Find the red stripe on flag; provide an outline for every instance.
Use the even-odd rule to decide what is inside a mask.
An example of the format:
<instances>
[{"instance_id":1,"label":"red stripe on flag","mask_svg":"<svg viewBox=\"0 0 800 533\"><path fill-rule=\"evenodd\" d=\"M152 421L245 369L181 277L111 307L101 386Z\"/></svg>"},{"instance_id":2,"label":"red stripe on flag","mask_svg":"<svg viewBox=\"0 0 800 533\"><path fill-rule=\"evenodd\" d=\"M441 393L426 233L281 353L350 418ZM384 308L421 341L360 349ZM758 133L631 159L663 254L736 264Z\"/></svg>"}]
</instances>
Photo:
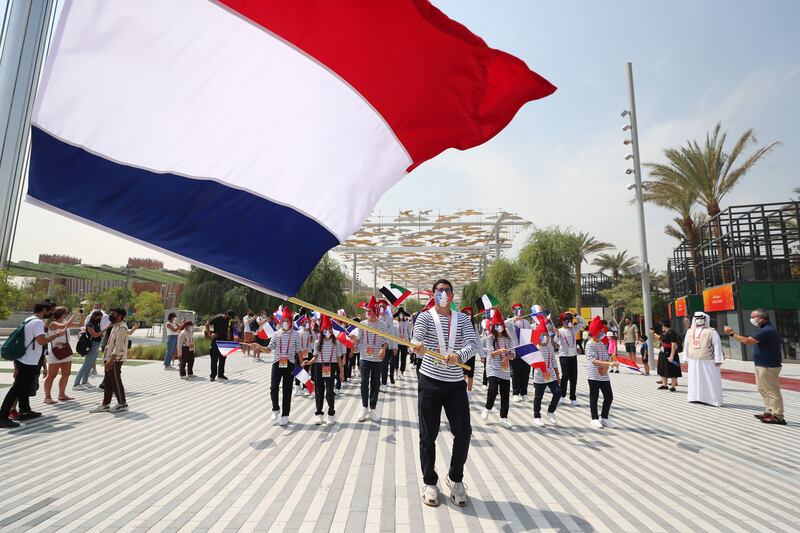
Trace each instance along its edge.
<instances>
[{"instance_id":1,"label":"red stripe on flag","mask_svg":"<svg viewBox=\"0 0 800 533\"><path fill-rule=\"evenodd\" d=\"M357 91L381 114L413 159L411 169L451 147L463 150L482 144L502 130L525 103L552 94L557 88L528 68L523 61L507 53L489 48L484 41L459 23L452 20L426 0L303 0L219 0L226 6L287 41L328 67Z\"/></svg>"}]
</instances>

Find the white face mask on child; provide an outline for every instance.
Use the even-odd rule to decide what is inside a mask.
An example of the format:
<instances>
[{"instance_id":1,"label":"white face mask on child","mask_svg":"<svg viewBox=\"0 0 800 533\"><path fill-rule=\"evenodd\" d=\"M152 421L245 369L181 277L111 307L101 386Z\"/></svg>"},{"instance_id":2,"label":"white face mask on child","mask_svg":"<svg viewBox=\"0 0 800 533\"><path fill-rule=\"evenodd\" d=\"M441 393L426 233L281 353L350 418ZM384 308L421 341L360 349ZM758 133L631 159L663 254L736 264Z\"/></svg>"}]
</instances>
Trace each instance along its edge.
<instances>
[{"instance_id":1,"label":"white face mask on child","mask_svg":"<svg viewBox=\"0 0 800 533\"><path fill-rule=\"evenodd\" d=\"M330 338L332 334L331 330L325 330L324 335L326 338Z\"/></svg>"},{"instance_id":2,"label":"white face mask on child","mask_svg":"<svg viewBox=\"0 0 800 533\"><path fill-rule=\"evenodd\" d=\"M501 325L496 325L494 328L496 332L499 332L503 331L503 326Z\"/></svg>"},{"instance_id":3,"label":"white face mask on child","mask_svg":"<svg viewBox=\"0 0 800 533\"><path fill-rule=\"evenodd\" d=\"M282 325L283 330L285 331L289 331L291 328L291 324L288 322L283 322Z\"/></svg>"}]
</instances>

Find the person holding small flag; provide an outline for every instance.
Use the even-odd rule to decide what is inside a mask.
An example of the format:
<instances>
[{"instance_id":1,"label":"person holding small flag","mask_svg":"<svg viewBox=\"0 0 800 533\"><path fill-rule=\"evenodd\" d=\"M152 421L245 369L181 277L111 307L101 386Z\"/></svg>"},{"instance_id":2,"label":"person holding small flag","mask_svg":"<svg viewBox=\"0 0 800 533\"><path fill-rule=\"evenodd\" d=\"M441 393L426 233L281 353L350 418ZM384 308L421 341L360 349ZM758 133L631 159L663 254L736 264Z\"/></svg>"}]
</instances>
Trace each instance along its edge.
<instances>
[{"instance_id":1,"label":"person holding small flag","mask_svg":"<svg viewBox=\"0 0 800 533\"><path fill-rule=\"evenodd\" d=\"M271 420L278 420L279 425L284 426L288 424L291 406L293 371L299 363L298 357L303 358L306 354L300 350L300 336L293 328L291 311L287 307L283 311L281 318L281 329L271 338L266 353L273 354L270 392L272 404ZM282 410L279 401L279 389L282 383Z\"/></svg>"},{"instance_id":2,"label":"person holding small flag","mask_svg":"<svg viewBox=\"0 0 800 533\"><path fill-rule=\"evenodd\" d=\"M314 344L313 349L314 354L309 363L312 368L312 372L315 389L316 410L315 415L315 425L323 424L323 402L327 400L328 410L327 424L335 424L335 411L334 378L340 371L344 354L342 345L338 343L334 334L329 316L323 316L320 329L321 334Z\"/></svg>"},{"instance_id":3,"label":"person holding small flag","mask_svg":"<svg viewBox=\"0 0 800 533\"><path fill-rule=\"evenodd\" d=\"M500 424L509 429L514 428L508 419L510 403L510 391L511 381L510 361L515 359L514 344L508 333L500 312L496 310L493 314L490 324L491 331L484 341L484 348L486 355L486 369L488 380L488 389L485 406L481 414L482 420L488 420L489 412L492 410L499 390L500 398Z\"/></svg>"},{"instance_id":4,"label":"person holding small flag","mask_svg":"<svg viewBox=\"0 0 800 533\"><path fill-rule=\"evenodd\" d=\"M394 359L395 352L397 348L397 343L392 340L387 340L388 344L386 351L386 356L383 361L383 365L381 369L381 385L380 389L383 393L388 391L388 381L395 385L394 373L396 366ZM390 312L388 312L388 301L384 299L377 300L378 308L378 317L384 323L386 332L392 335L395 334L394 320Z\"/></svg>"},{"instance_id":5,"label":"person holding small flag","mask_svg":"<svg viewBox=\"0 0 800 533\"><path fill-rule=\"evenodd\" d=\"M538 367L534 368L534 426L544 426L541 416L541 406L545 390L549 388L552 394L552 398L548 408L548 420L553 426L557 424L555 413L561 398L561 392L559 382L559 371L554 347L550 336L542 321L538 333L538 349L544 360L545 366L544 370Z\"/></svg>"},{"instance_id":6,"label":"person holding small flag","mask_svg":"<svg viewBox=\"0 0 800 533\"><path fill-rule=\"evenodd\" d=\"M304 357L303 366L309 366L312 352L313 344L316 339L311 327L311 320L306 316L300 315L296 322L299 322L299 342L300 346L299 351L305 354ZM295 385L296 389L295 396L305 395L309 396L308 389L304 387L298 379L295 379Z\"/></svg>"},{"instance_id":7,"label":"person holding small flag","mask_svg":"<svg viewBox=\"0 0 800 533\"><path fill-rule=\"evenodd\" d=\"M214 382L217 378L224 381L228 379L224 373L226 359L221 354L216 341L227 341L231 339L231 334L232 322L235 317L235 311L229 310L224 313L216 316L210 320L205 325L205 336L212 339L210 351L211 366L210 381Z\"/></svg>"},{"instance_id":8,"label":"person holding small flag","mask_svg":"<svg viewBox=\"0 0 800 533\"><path fill-rule=\"evenodd\" d=\"M591 421L590 426L597 429L608 428L612 429L616 426L608 419L613 398L610 380L609 371L613 364L608 353L606 345L603 341L607 330L599 316L595 316L589 326L589 340L584 349L587 360L587 374L590 393L590 403ZM603 396L602 412L598 418L598 405L600 392Z\"/></svg>"},{"instance_id":9,"label":"person holding small flag","mask_svg":"<svg viewBox=\"0 0 800 533\"><path fill-rule=\"evenodd\" d=\"M530 366L520 359L514 359L511 363L512 394L514 402L527 401L528 399L527 395L531 370ZM512 312L512 317L505 321L505 326L508 333L511 338L512 346L516 346L520 343L515 330L530 327L530 322L522 316L523 305L516 303L511 306ZM492 315L499 313L497 309Z\"/></svg>"},{"instance_id":10,"label":"person holding small flag","mask_svg":"<svg viewBox=\"0 0 800 533\"><path fill-rule=\"evenodd\" d=\"M420 459L425 486L422 492L423 503L430 506L438 506L438 476L435 469L436 441L439 431L442 408L444 410L454 437L451 453L450 469L446 481L451 490L451 500L458 506L465 506L467 502L466 488L463 483L463 473L468 453L471 436L470 410L462 368L458 367L458 363L464 364L478 353L477 343L474 330L467 316L451 309L450 304L453 298L453 286L447 279L440 279L433 284L434 306L418 315L412 334L412 342L415 346L414 351L420 356L421 364L418 374L418 411L420 435ZM429 355L427 349L443 356L442 360Z\"/></svg>"},{"instance_id":11,"label":"person holding small flag","mask_svg":"<svg viewBox=\"0 0 800 533\"><path fill-rule=\"evenodd\" d=\"M381 374L388 346L387 340L382 336L362 328L357 328L351 335L351 340L357 340L360 352L360 364L361 394L363 410L358 419L359 423L371 418L373 422L380 422L380 416L377 411ZM373 295L365 308L366 326L387 333L386 323L378 317L378 305Z\"/></svg>"},{"instance_id":12,"label":"person holding small flag","mask_svg":"<svg viewBox=\"0 0 800 533\"><path fill-rule=\"evenodd\" d=\"M566 403L567 387L569 384L569 400L572 406L578 406L576 393L578 374L577 353L577 334L582 330L586 323L582 317L577 316L577 324L573 324L573 314L569 312L565 312L560 315L561 326L558 331L559 340L558 347L559 364L561 372L561 380L560 385L561 397L561 403Z\"/></svg>"}]
</instances>

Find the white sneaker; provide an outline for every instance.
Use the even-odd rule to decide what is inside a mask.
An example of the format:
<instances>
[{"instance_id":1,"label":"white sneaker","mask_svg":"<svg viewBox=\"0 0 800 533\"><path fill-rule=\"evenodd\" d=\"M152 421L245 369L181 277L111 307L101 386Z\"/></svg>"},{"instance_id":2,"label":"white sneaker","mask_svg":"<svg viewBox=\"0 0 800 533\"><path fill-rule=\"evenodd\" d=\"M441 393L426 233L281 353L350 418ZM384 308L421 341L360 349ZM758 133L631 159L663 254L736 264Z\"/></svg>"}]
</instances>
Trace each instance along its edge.
<instances>
[{"instance_id":1,"label":"white sneaker","mask_svg":"<svg viewBox=\"0 0 800 533\"><path fill-rule=\"evenodd\" d=\"M294 396L298 397L302 395L302 392L300 388L295 388Z\"/></svg>"},{"instance_id":2,"label":"white sneaker","mask_svg":"<svg viewBox=\"0 0 800 533\"><path fill-rule=\"evenodd\" d=\"M528 401L528 396L526 395L522 395L521 397L521 401Z\"/></svg>"},{"instance_id":3,"label":"white sneaker","mask_svg":"<svg viewBox=\"0 0 800 533\"><path fill-rule=\"evenodd\" d=\"M380 391L383 392L388 392L388 388L387 385L381 385L380 387Z\"/></svg>"},{"instance_id":4,"label":"white sneaker","mask_svg":"<svg viewBox=\"0 0 800 533\"><path fill-rule=\"evenodd\" d=\"M501 425L506 428L509 429L513 429L513 426L507 418L501 418L500 421Z\"/></svg>"},{"instance_id":5,"label":"white sneaker","mask_svg":"<svg viewBox=\"0 0 800 533\"><path fill-rule=\"evenodd\" d=\"M570 405L573 407L578 407L580 405L577 400L571 400Z\"/></svg>"},{"instance_id":6,"label":"white sneaker","mask_svg":"<svg viewBox=\"0 0 800 533\"><path fill-rule=\"evenodd\" d=\"M602 426L611 429L615 429L616 425L608 419L602 419L601 417L600 421Z\"/></svg>"},{"instance_id":7,"label":"white sneaker","mask_svg":"<svg viewBox=\"0 0 800 533\"><path fill-rule=\"evenodd\" d=\"M471 391L467 391L468 398L468 402L471 403L472 403L473 400Z\"/></svg>"},{"instance_id":8,"label":"white sneaker","mask_svg":"<svg viewBox=\"0 0 800 533\"><path fill-rule=\"evenodd\" d=\"M370 414L370 412L367 408L363 408L362 411L357 420L360 422L364 422L365 421L369 418Z\"/></svg>"},{"instance_id":9,"label":"white sneaker","mask_svg":"<svg viewBox=\"0 0 800 533\"><path fill-rule=\"evenodd\" d=\"M110 412L110 406L101 404L90 410L90 413Z\"/></svg>"},{"instance_id":10,"label":"white sneaker","mask_svg":"<svg viewBox=\"0 0 800 533\"><path fill-rule=\"evenodd\" d=\"M126 404L117 404L111 409L115 412L126 411L128 410L128 405Z\"/></svg>"},{"instance_id":11,"label":"white sneaker","mask_svg":"<svg viewBox=\"0 0 800 533\"><path fill-rule=\"evenodd\" d=\"M434 485L424 485L422 492L422 502L429 506L435 507L439 505L438 496L438 488Z\"/></svg>"},{"instance_id":12,"label":"white sneaker","mask_svg":"<svg viewBox=\"0 0 800 533\"><path fill-rule=\"evenodd\" d=\"M557 422L556 417L554 413L548 413L548 418L549 422L553 425L557 425Z\"/></svg>"},{"instance_id":13,"label":"white sneaker","mask_svg":"<svg viewBox=\"0 0 800 533\"><path fill-rule=\"evenodd\" d=\"M279 410L277 411L272 411L270 418L273 421L278 419L280 411Z\"/></svg>"},{"instance_id":14,"label":"white sneaker","mask_svg":"<svg viewBox=\"0 0 800 533\"><path fill-rule=\"evenodd\" d=\"M322 425L323 423L323 416L321 415L316 415L315 418L315 422L314 420L315 425Z\"/></svg>"},{"instance_id":15,"label":"white sneaker","mask_svg":"<svg viewBox=\"0 0 800 533\"><path fill-rule=\"evenodd\" d=\"M542 427L545 425L542 420L541 418L534 418L534 425L538 427Z\"/></svg>"},{"instance_id":16,"label":"white sneaker","mask_svg":"<svg viewBox=\"0 0 800 533\"><path fill-rule=\"evenodd\" d=\"M289 421L289 417L287 416L282 416L281 418L280 416L279 424L280 426L284 426L288 425Z\"/></svg>"},{"instance_id":17,"label":"white sneaker","mask_svg":"<svg viewBox=\"0 0 800 533\"><path fill-rule=\"evenodd\" d=\"M402 380L404 380L404 373L402 372L400 372L397 377L397 379Z\"/></svg>"},{"instance_id":18,"label":"white sneaker","mask_svg":"<svg viewBox=\"0 0 800 533\"><path fill-rule=\"evenodd\" d=\"M593 419L590 424L590 428L591 427L595 429L601 429L603 428L603 424L597 419Z\"/></svg>"},{"instance_id":19,"label":"white sneaker","mask_svg":"<svg viewBox=\"0 0 800 533\"><path fill-rule=\"evenodd\" d=\"M563 397L559 400L559 404L567 404L568 400L567 401L566 397Z\"/></svg>"},{"instance_id":20,"label":"white sneaker","mask_svg":"<svg viewBox=\"0 0 800 533\"><path fill-rule=\"evenodd\" d=\"M516 403L520 402L521 400L521 396L519 395L514 395L513 397L513 401Z\"/></svg>"},{"instance_id":21,"label":"white sneaker","mask_svg":"<svg viewBox=\"0 0 800 533\"><path fill-rule=\"evenodd\" d=\"M86 390L91 389L97 388L95 386L88 382L81 385L83 386Z\"/></svg>"},{"instance_id":22,"label":"white sneaker","mask_svg":"<svg viewBox=\"0 0 800 533\"><path fill-rule=\"evenodd\" d=\"M377 411L378 410L371 410L370 412L370 416L372 421L378 423L380 422L381 418Z\"/></svg>"},{"instance_id":23,"label":"white sneaker","mask_svg":"<svg viewBox=\"0 0 800 533\"><path fill-rule=\"evenodd\" d=\"M489 414L489 410L485 408L484 408L480 416L484 421L488 419Z\"/></svg>"},{"instance_id":24,"label":"white sneaker","mask_svg":"<svg viewBox=\"0 0 800 533\"><path fill-rule=\"evenodd\" d=\"M86 390L86 387L83 385L79 384L73 386L73 390Z\"/></svg>"},{"instance_id":25,"label":"white sneaker","mask_svg":"<svg viewBox=\"0 0 800 533\"><path fill-rule=\"evenodd\" d=\"M187 379L187 376L183 375L185 376L179 376L181 380L182 379Z\"/></svg>"},{"instance_id":26,"label":"white sneaker","mask_svg":"<svg viewBox=\"0 0 800 533\"><path fill-rule=\"evenodd\" d=\"M454 482L450 480L449 475L446 479L446 484L451 490L451 499L457 506L462 507L466 506L467 500L466 488L463 482Z\"/></svg>"},{"instance_id":27,"label":"white sneaker","mask_svg":"<svg viewBox=\"0 0 800 533\"><path fill-rule=\"evenodd\" d=\"M327 423L329 425L334 425L336 421L335 415L328 415L326 424Z\"/></svg>"}]
</instances>

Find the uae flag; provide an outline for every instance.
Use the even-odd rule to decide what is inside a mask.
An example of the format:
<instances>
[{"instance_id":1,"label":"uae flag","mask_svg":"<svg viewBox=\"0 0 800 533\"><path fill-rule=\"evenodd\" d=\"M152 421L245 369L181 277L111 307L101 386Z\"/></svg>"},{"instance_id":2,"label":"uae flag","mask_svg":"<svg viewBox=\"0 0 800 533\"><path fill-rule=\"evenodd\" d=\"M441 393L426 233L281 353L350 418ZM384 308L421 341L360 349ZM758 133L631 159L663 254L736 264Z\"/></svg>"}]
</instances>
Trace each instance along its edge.
<instances>
[{"instance_id":1,"label":"uae flag","mask_svg":"<svg viewBox=\"0 0 800 533\"><path fill-rule=\"evenodd\" d=\"M489 309L496 307L499 303L497 299L491 295L487 293L485 294L474 303L478 313L484 312Z\"/></svg>"},{"instance_id":2,"label":"uae flag","mask_svg":"<svg viewBox=\"0 0 800 533\"><path fill-rule=\"evenodd\" d=\"M358 231L384 193L420 165L450 148L464 150L483 144L502 131L526 103L552 94L556 88L514 55L493 48L464 26L448 17L428 0L73 0L64 2L42 73L33 112L27 201L283 298L295 294L323 255ZM282 261L275 261L273 249L206 229L228 225L233 213L253 212L269 223L270 234L304 236L282 251ZM503 15L508 21L519 14L509 8ZM183 208L173 208L178 197Z\"/></svg>"},{"instance_id":3,"label":"uae flag","mask_svg":"<svg viewBox=\"0 0 800 533\"><path fill-rule=\"evenodd\" d=\"M401 286L392 283L392 284L385 285L380 288L381 293L393 307L397 307L407 298L411 295L411 291Z\"/></svg>"}]
</instances>

